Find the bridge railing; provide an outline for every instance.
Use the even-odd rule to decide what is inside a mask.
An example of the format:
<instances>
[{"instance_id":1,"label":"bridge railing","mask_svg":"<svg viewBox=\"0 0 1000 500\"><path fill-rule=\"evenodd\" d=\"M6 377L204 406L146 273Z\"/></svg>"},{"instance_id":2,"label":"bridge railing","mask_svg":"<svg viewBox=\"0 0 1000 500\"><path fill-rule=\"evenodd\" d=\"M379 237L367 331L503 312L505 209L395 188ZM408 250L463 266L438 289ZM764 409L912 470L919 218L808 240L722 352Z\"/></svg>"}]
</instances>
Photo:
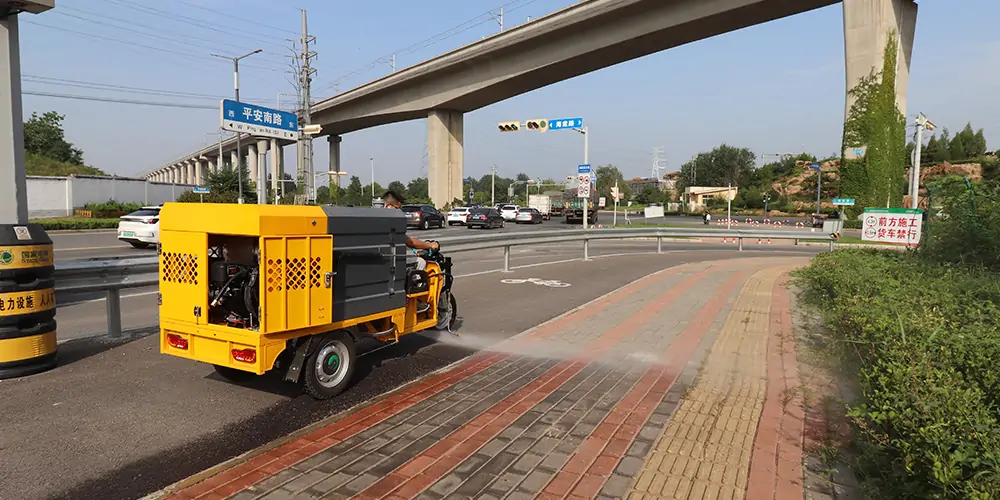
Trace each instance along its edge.
<instances>
[{"instance_id":1,"label":"bridge railing","mask_svg":"<svg viewBox=\"0 0 1000 500\"><path fill-rule=\"evenodd\" d=\"M743 251L743 239L804 240L821 240L829 242L829 250L833 251L836 241L831 233L812 233L808 235L790 231L724 230L676 228L624 228L592 230L562 230L555 234L541 234L537 232L506 232L475 235L442 237L438 239L447 254L485 250L502 249L504 257L502 272L511 272L511 249L518 246L541 245L560 243L582 243L582 259L590 260L590 242L603 240L656 240L656 253L663 253L663 239L722 238L734 240L738 251ZM102 293L106 303L107 329L110 337L118 337L122 335L121 314L121 290L158 286L158 256L123 259L88 261L57 264L55 274L57 285L56 291L60 300L84 293Z\"/></svg>"}]
</instances>

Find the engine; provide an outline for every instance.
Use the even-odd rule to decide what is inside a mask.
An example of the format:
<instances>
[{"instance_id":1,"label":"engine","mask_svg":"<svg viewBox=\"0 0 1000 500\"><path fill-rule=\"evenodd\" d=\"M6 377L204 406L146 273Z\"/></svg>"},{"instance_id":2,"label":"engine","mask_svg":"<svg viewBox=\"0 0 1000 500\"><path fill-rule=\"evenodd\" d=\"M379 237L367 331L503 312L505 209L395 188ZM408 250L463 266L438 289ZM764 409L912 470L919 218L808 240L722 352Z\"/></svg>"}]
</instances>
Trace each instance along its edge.
<instances>
[{"instance_id":1,"label":"engine","mask_svg":"<svg viewBox=\"0 0 1000 500\"><path fill-rule=\"evenodd\" d=\"M256 247L251 251L252 259L233 259L227 246L223 246L210 248L209 273L209 321L213 323L223 323L230 327L254 329L259 328L259 272L259 252Z\"/></svg>"}]
</instances>

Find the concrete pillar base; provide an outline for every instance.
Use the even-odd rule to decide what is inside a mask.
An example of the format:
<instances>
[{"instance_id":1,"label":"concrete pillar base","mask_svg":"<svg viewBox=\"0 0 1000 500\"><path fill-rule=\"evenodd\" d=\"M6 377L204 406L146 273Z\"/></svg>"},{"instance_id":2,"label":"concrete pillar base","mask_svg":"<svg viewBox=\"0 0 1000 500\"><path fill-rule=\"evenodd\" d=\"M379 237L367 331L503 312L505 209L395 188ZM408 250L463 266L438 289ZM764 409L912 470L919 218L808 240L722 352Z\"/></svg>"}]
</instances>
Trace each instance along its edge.
<instances>
[{"instance_id":1,"label":"concrete pillar base","mask_svg":"<svg viewBox=\"0 0 1000 500\"><path fill-rule=\"evenodd\" d=\"M336 186L341 187L341 181L339 173L341 170L341 148L342 136L331 135L327 137L329 148L329 172L336 172L339 174L332 174Z\"/></svg>"},{"instance_id":2,"label":"concrete pillar base","mask_svg":"<svg viewBox=\"0 0 1000 500\"><path fill-rule=\"evenodd\" d=\"M464 116L462 112L447 110L433 110L428 117L428 172L429 194L433 204L438 207L442 207L456 199L463 199L462 186L464 175Z\"/></svg>"}]
</instances>

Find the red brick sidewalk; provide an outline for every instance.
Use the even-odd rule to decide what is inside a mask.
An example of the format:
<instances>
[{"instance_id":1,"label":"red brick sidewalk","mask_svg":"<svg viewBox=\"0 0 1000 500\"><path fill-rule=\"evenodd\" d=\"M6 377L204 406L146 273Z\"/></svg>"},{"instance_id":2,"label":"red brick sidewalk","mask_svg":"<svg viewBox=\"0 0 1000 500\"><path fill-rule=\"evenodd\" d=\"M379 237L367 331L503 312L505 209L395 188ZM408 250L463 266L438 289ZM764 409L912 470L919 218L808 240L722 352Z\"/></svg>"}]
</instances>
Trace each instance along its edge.
<instances>
[{"instance_id":1,"label":"red brick sidewalk","mask_svg":"<svg viewBox=\"0 0 1000 500\"><path fill-rule=\"evenodd\" d=\"M187 481L170 499L417 498L581 498L802 499L802 406L795 390L798 380L788 298L781 275L802 261L757 258L678 266L642 279L467 360L391 394L370 405L338 416L336 421L229 468Z\"/></svg>"}]
</instances>

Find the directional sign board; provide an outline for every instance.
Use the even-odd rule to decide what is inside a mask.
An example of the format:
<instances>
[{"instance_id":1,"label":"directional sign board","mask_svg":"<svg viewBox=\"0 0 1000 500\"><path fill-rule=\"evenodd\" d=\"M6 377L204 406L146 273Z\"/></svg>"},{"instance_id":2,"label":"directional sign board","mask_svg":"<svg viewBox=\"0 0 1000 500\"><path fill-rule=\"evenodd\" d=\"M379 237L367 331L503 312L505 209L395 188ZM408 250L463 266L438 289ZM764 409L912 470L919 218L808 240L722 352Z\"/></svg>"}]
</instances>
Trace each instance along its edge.
<instances>
[{"instance_id":1,"label":"directional sign board","mask_svg":"<svg viewBox=\"0 0 1000 500\"><path fill-rule=\"evenodd\" d=\"M205 187L197 186L193 188L193 192L199 194L209 194L210 192L210 187Z\"/></svg>"},{"instance_id":2,"label":"directional sign board","mask_svg":"<svg viewBox=\"0 0 1000 500\"><path fill-rule=\"evenodd\" d=\"M586 199L591 197L591 173L579 173L578 176L578 185L577 190L578 198L582 198Z\"/></svg>"},{"instance_id":3,"label":"directional sign board","mask_svg":"<svg viewBox=\"0 0 1000 500\"><path fill-rule=\"evenodd\" d=\"M898 244L910 246L919 245L922 226L922 210L918 209L872 208L866 208L863 215L862 240L867 241Z\"/></svg>"},{"instance_id":4,"label":"directional sign board","mask_svg":"<svg viewBox=\"0 0 1000 500\"><path fill-rule=\"evenodd\" d=\"M818 163L814 163L810 165L809 168L815 170L820 170L820 166Z\"/></svg>"},{"instance_id":5,"label":"directional sign board","mask_svg":"<svg viewBox=\"0 0 1000 500\"><path fill-rule=\"evenodd\" d=\"M578 173L580 174L587 173L591 173L591 165L589 164L582 164L578 166Z\"/></svg>"},{"instance_id":6,"label":"directional sign board","mask_svg":"<svg viewBox=\"0 0 1000 500\"><path fill-rule=\"evenodd\" d=\"M583 126L583 118L562 118L560 119L548 119L548 130L555 130L579 128Z\"/></svg>"},{"instance_id":7,"label":"directional sign board","mask_svg":"<svg viewBox=\"0 0 1000 500\"><path fill-rule=\"evenodd\" d=\"M292 113L226 99L221 102L221 120L223 129L241 133L246 133L254 136L293 140L299 137L297 114Z\"/></svg>"},{"instance_id":8,"label":"directional sign board","mask_svg":"<svg viewBox=\"0 0 1000 500\"><path fill-rule=\"evenodd\" d=\"M834 198L831 203L835 206L851 206L855 205L855 199L851 198Z\"/></svg>"}]
</instances>

